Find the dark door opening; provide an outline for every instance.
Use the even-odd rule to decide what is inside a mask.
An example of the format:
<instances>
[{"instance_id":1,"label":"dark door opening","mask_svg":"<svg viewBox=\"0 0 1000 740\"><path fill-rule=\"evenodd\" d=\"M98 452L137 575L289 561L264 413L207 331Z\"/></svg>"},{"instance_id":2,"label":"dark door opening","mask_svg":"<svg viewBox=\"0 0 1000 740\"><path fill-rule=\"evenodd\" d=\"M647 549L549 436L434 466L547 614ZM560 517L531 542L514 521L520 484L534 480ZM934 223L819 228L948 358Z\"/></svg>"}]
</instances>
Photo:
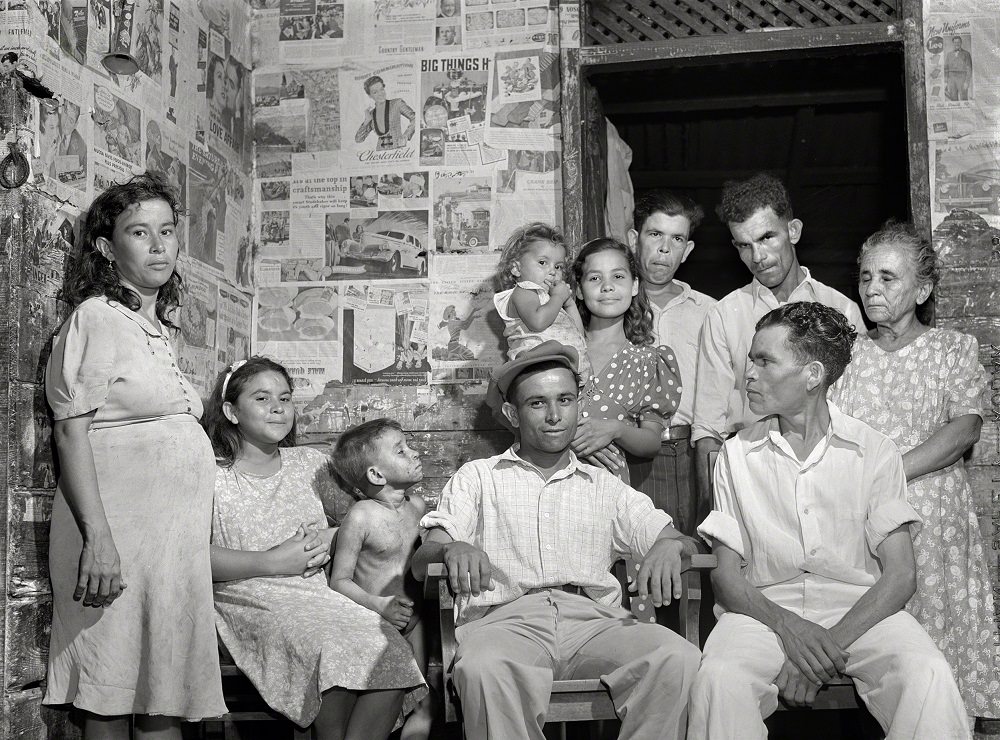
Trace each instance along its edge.
<instances>
[{"instance_id":1,"label":"dark door opening","mask_svg":"<svg viewBox=\"0 0 1000 740\"><path fill-rule=\"evenodd\" d=\"M793 53L764 61L721 63L614 72L594 71L588 76L605 114L634 152L630 172L636 195L653 188L675 189L692 197L705 209L706 219L694 235L696 248L676 277L717 298L747 283L750 276L731 244L729 232L714 213L724 181L765 169L783 178L789 188L796 216L805 223L797 255L817 279L855 298L856 255L863 241L888 218L910 219L909 176L902 49L866 50L837 50L837 56L803 56Z\"/></svg>"}]
</instances>

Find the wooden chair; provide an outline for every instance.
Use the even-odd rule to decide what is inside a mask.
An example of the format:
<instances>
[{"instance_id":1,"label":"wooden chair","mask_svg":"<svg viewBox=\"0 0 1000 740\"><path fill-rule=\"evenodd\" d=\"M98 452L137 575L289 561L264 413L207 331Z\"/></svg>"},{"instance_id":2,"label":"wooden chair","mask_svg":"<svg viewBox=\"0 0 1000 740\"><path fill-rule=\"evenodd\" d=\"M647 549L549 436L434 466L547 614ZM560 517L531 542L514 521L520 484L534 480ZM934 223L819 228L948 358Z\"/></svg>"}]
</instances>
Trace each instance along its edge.
<instances>
[{"instance_id":1,"label":"wooden chair","mask_svg":"<svg viewBox=\"0 0 1000 740\"><path fill-rule=\"evenodd\" d=\"M210 730L216 730L210 736L218 738L218 730L212 726L221 724L222 735L223 740L241 740L242 735L239 724L267 722L271 723L266 731L247 733L246 737L284 737L296 740L309 740L312 736L311 728L302 729L282 715L269 707L248 679L232 661L224 649L220 654L220 664L225 702L229 711L221 717L205 720L201 723L203 730L200 737L206 737Z\"/></svg>"},{"instance_id":2,"label":"wooden chair","mask_svg":"<svg viewBox=\"0 0 1000 740\"><path fill-rule=\"evenodd\" d=\"M604 686L599 679L553 681L546 722L555 723L611 719L617 719L613 704ZM454 615L454 599L449 587L443 563L429 565L424 587L425 599L438 603L442 653L444 716L446 723L459 720L460 711L457 693L452 680L452 671L456 647ZM699 647L700 582L701 572L716 567L715 556L700 554L692 556L685 564L681 599L676 604L676 631ZM630 599L623 583L623 599L629 601L626 605L640 621L656 622L658 614L654 614L649 605L634 597ZM633 564L625 567L631 570L638 567ZM666 610L656 610L662 614Z\"/></svg>"}]
</instances>

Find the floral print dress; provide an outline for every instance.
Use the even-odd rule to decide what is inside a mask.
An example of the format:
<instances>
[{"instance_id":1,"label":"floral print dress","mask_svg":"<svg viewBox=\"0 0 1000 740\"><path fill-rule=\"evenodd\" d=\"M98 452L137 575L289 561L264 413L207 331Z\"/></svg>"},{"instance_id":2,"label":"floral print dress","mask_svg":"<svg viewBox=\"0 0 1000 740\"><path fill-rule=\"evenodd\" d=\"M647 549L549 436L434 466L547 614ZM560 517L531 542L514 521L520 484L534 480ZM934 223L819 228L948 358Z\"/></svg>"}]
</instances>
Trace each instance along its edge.
<instances>
[{"instance_id":1,"label":"floral print dress","mask_svg":"<svg viewBox=\"0 0 1000 740\"><path fill-rule=\"evenodd\" d=\"M917 572L917 590L906 609L925 627L952 667L970 716L1000 718L1000 656L997 649L997 630L990 579L973 494L961 458L953 464L908 482L908 500L924 520L921 528L913 533ZM868 335L861 335L855 344L852 363L831 391L831 399L842 411L863 421L893 439L903 454L919 445L952 419L969 414L982 415L980 401L986 378L978 359L978 343L974 337L951 330L931 328L904 348L891 352L884 351Z\"/></svg>"},{"instance_id":2,"label":"floral print dress","mask_svg":"<svg viewBox=\"0 0 1000 740\"><path fill-rule=\"evenodd\" d=\"M303 727L312 723L320 709L323 691L336 686L351 690L407 689L403 712L411 711L427 689L408 642L382 617L329 588L324 571L312 576L259 577L215 583L216 626L221 640L242 672L250 679L268 705ZM314 448L281 448L282 467L278 473L262 478L230 468L217 468L213 524L213 544L232 549L264 551L293 535L300 524L324 519L324 502L328 511L336 497L326 456Z\"/></svg>"}]
</instances>

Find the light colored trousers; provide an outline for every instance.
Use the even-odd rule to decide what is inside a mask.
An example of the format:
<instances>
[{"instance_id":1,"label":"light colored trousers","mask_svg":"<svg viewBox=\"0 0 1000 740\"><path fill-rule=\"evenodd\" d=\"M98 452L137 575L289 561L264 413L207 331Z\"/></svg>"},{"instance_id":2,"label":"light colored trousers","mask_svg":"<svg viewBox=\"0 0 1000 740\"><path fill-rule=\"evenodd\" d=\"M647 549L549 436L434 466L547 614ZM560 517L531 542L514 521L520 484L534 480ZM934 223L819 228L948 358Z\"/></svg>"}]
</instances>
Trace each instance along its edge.
<instances>
[{"instance_id":1,"label":"light colored trousers","mask_svg":"<svg viewBox=\"0 0 1000 740\"><path fill-rule=\"evenodd\" d=\"M859 694L886 734L887 740L966 740L971 737L966 711L946 659L915 619L904 611L882 620L850 646L846 672L854 681ZM778 706L778 692L774 682L786 658L778 635L758 621L741 614L725 613L711 632L691 696L689 736L692 740L751 740L768 737L763 719L771 715ZM829 629L846 610L839 610L838 616L816 621Z\"/></svg>"},{"instance_id":2,"label":"light colored trousers","mask_svg":"<svg viewBox=\"0 0 1000 740\"><path fill-rule=\"evenodd\" d=\"M622 725L619 737L634 740L684 740L689 692L699 665L700 652L690 643L660 624L640 623L625 609L603 606L586 597L557 590L544 590L495 608L484 617L459 627L454 676L462 707L466 734L469 740L541 740L553 680L600 678L607 687Z\"/></svg>"}]
</instances>

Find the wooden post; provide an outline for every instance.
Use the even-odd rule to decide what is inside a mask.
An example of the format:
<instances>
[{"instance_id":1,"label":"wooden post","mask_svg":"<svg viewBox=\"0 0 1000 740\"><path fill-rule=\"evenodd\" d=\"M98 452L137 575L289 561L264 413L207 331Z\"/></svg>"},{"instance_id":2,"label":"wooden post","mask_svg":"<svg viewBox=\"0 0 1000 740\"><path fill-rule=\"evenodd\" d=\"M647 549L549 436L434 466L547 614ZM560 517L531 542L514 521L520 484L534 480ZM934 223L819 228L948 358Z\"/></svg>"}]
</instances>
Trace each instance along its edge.
<instances>
[{"instance_id":1,"label":"wooden post","mask_svg":"<svg viewBox=\"0 0 1000 740\"><path fill-rule=\"evenodd\" d=\"M567 245L581 244L583 233L582 130L583 110L580 69L580 47L562 46L560 50L562 155L563 215L563 230ZM582 0L561 0L559 6L561 39L567 38L572 30L572 20L579 15L578 39L580 44L584 44L584 30L586 26L586 3Z\"/></svg>"},{"instance_id":2,"label":"wooden post","mask_svg":"<svg viewBox=\"0 0 1000 740\"><path fill-rule=\"evenodd\" d=\"M49 419L42 389L42 375L50 340L66 314L65 305L55 299L62 284L68 246L45 221L57 217L53 205L19 189L0 193L0 304L6 308L0 312L0 458L0 508L5 526L0 531L0 561L8 578L0 596L4 619L0 623L3 649L0 655L0 675L3 679L0 736L36 740L79 737L78 729L71 724L69 712L42 707L51 617L51 601L47 562L49 520L55 479L51 454Z\"/></svg>"},{"instance_id":3,"label":"wooden post","mask_svg":"<svg viewBox=\"0 0 1000 740\"><path fill-rule=\"evenodd\" d=\"M919 232L927 238L931 238L931 188L929 180L929 172L925 75L925 62L923 40L922 0L901 0L903 18L902 31L904 52L905 88L911 212L912 219Z\"/></svg>"},{"instance_id":4,"label":"wooden post","mask_svg":"<svg viewBox=\"0 0 1000 740\"><path fill-rule=\"evenodd\" d=\"M13 220L12 215L22 209L20 191L3 196L5 201L0 209L0 304L6 308L0 315L0 503L0 521L4 525L0 532L0 573L7 574L7 537L8 501L10 493L11 442L14 438L10 375L12 368L16 367L16 318L13 314L11 292L15 262L13 252L21 241L19 232L22 221ZM6 617L8 597L8 589L3 587L0 591L0 605L4 618L0 620L0 675L3 687L9 686L6 644ZM2 703L0 733L6 737L12 721L10 717L12 709L4 692Z\"/></svg>"}]
</instances>

